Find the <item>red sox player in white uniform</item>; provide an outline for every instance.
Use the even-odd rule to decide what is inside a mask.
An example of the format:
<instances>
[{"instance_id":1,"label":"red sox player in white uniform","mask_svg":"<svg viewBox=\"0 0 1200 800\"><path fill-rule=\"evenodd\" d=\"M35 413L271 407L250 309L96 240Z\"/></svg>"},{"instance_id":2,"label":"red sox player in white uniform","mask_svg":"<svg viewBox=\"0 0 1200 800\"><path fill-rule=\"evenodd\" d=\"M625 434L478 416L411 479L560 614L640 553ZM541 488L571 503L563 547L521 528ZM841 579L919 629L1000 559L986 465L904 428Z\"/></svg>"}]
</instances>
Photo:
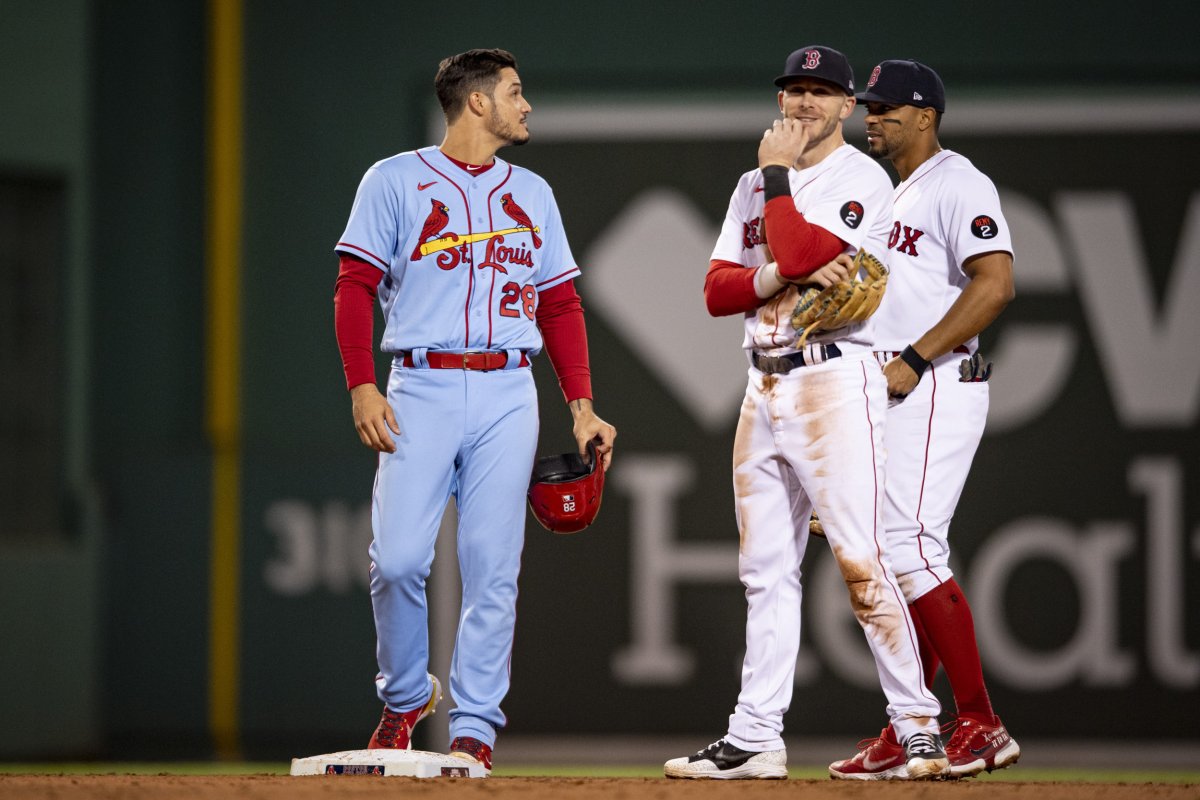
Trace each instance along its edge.
<instances>
[{"instance_id":1,"label":"red sox player in white uniform","mask_svg":"<svg viewBox=\"0 0 1200 800\"><path fill-rule=\"evenodd\" d=\"M866 125L870 155L892 161L902 182L894 190L893 223L888 243L891 274L885 297L874 318L877 355L887 381L891 403L886 417L886 501L884 516L891 560L920 636L921 657L929 686L940 662L946 669L957 706L957 726L946 748L953 777L969 776L1014 764L1021 751L992 710L983 679L970 608L949 567L948 528L983 431L988 407L988 366L978 353L978 335L1013 298L1011 239L994 184L962 155L940 147L936 133L945 102L942 81L932 69L915 61L884 61L875 68L864 93L857 97L867 108ZM886 779L903 756L892 725L853 758L830 765L834 778Z\"/></svg>"},{"instance_id":2,"label":"red sox player in white uniform","mask_svg":"<svg viewBox=\"0 0 1200 800\"><path fill-rule=\"evenodd\" d=\"M883 168L843 140L842 125L855 108L852 70L844 54L826 47L810 46L791 53L776 84L782 120L776 121L760 143L758 168L742 176L734 192L706 279L705 298L712 315L744 313L748 384L734 442L733 479L740 542L739 575L746 589L748 612L742 687L725 736L694 755L668 761L663 769L668 778L787 778L782 716L789 707L800 638L801 564L809 536L808 519L813 508L832 521L825 531L878 667L891 721L906 745L905 775L914 778L940 776L948 767L937 724L940 705L923 683L915 632L883 546L883 422L887 403L885 382L872 353L871 321L814 336L800 349L790 319L802 283L829 284L847 276L848 258L860 248L882 255L890 228L891 184Z\"/></svg>"}]
</instances>

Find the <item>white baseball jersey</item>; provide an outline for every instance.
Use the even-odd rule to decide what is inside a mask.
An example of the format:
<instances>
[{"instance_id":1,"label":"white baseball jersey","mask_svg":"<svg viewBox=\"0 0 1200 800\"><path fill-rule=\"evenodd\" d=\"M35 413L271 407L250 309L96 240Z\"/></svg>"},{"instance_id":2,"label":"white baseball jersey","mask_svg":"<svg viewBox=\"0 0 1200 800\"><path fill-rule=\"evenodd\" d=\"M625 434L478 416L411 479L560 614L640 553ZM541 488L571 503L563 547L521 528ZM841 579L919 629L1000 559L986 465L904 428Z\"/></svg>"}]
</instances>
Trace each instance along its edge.
<instances>
[{"instance_id":1,"label":"white baseball jersey","mask_svg":"<svg viewBox=\"0 0 1200 800\"><path fill-rule=\"evenodd\" d=\"M989 402L989 383L960 381L960 363L978 348L977 336L933 361L911 394L887 410L886 439L886 500L883 516L894 571L910 604L952 577L948 531L985 426ZM963 156L944 149L930 158L895 188L894 222L889 242L891 275L883 302L876 314L877 358L882 365L937 324L971 280L962 271L962 263L975 254L997 251L1012 253L1011 237L993 183Z\"/></svg>"},{"instance_id":2,"label":"white baseball jersey","mask_svg":"<svg viewBox=\"0 0 1200 800\"><path fill-rule=\"evenodd\" d=\"M802 170L789 170L789 179L795 205L809 223L818 225L848 244L847 253L853 255L861 247L883 259L891 220L891 182L883 168L852 145L844 144L817 164ZM761 170L756 169L742 175L732 196L712 258L756 268L768 262L765 232L763 180ZM792 351L799 334L789 323L800 292L790 284L746 318L743 347L775 355ZM871 320L809 337L808 343L850 342L867 346L872 344Z\"/></svg>"},{"instance_id":3,"label":"white baseball jersey","mask_svg":"<svg viewBox=\"0 0 1200 800\"><path fill-rule=\"evenodd\" d=\"M894 274L874 319L876 349L899 352L934 326L945 314L970 280L962 271L962 263L974 255L995 251L1013 252L1010 235L993 182L962 155L944 149L920 166L894 190L893 221L887 243L889 252L888 263ZM977 348L977 339L962 343L973 353Z\"/></svg>"},{"instance_id":4,"label":"white baseball jersey","mask_svg":"<svg viewBox=\"0 0 1200 800\"><path fill-rule=\"evenodd\" d=\"M815 509L826 523L827 540L845 578L854 610L875 659L893 725L902 737L918 731L936 732L940 703L923 685L915 631L882 543L883 459L886 383L870 350L870 324L827 332L805 347L805 364L784 373L765 373L752 363L734 442L733 477L735 512L740 536L739 577L746 589L747 623L741 690L725 737L733 745L751 751L783 750L783 717L790 704L799 645L802 596L801 566L808 541L810 512ZM806 219L846 241L850 254L861 247L882 256L891 220L891 181L878 162L845 144L813 167L789 173L794 202ZM712 257L754 268L767 262L762 174L756 169L740 178ZM773 356L793 352L798 334L789 321L799 293L789 285L747 317L743 347ZM828 358L819 345L838 342L838 351Z\"/></svg>"},{"instance_id":5,"label":"white baseball jersey","mask_svg":"<svg viewBox=\"0 0 1200 800\"><path fill-rule=\"evenodd\" d=\"M386 322L380 348L387 353L424 347L433 350L541 350L542 340L534 320L538 293L579 275L552 191L546 182L533 172L496 158L493 167L473 178L433 146L383 159L370 168L361 180L346 229L335 248L367 261L387 273L378 290Z\"/></svg>"}]
</instances>

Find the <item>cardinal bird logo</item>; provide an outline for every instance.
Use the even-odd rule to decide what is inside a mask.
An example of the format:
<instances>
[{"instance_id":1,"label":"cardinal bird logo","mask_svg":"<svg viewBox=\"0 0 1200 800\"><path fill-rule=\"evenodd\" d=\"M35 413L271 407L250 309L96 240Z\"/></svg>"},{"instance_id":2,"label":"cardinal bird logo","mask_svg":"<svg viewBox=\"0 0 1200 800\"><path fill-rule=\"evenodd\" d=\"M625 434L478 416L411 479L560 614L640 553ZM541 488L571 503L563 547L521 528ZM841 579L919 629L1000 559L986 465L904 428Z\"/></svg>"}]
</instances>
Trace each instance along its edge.
<instances>
[{"instance_id":1,"label":"cardinal bird logo","mask_svg":"<svg viewBox=\"0 0 1200 800\"><path fill-rule=\"evenodd\" d=\"M540 249L542 241L535 230L535 228L526 212L519 206L513 198L512 193L505 193L501 198L502 209L507 215L521 226L528 228L531 236L533 245L535 249Z\"/></svg>"},{"instance_id":2,"label":"cardinal bird logo","mask_svg":"<svg viewBox=\"0 0 1200 800\"><path fill-rule=\"evenodd\" d=\"M449 209L444 203L436 199L431 200L432 209L425 221L419 239L411 257L412 262L422 258L421 245L430 239L436 237L445 228L449 221Z\"/></svg>"}]
</instances>

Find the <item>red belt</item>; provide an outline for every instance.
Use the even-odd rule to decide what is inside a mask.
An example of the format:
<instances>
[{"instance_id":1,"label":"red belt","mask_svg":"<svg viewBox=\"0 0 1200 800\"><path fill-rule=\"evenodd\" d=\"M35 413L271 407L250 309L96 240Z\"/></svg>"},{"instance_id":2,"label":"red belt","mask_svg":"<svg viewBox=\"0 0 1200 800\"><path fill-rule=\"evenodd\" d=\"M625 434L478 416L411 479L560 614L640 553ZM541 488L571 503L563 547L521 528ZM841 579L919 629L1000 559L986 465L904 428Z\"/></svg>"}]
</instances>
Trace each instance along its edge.
<instances>
[{"instance_id":1,"label":"red belt","mask_svg":"<svg viewBox=\"0 0 1200 800\"><path fill-rule=\"evenodd\" d=\"M436 351L428 351L425 356L430 369L458 369L484 371L498 370L506 367L508 360L507 352L501 351L471 351L463 353ZM403 352L402 364L406 367L413 367L414 363L411 352ZM522 352L519 367L530 366L527 353Z\"/></svg>"}]
</instances>

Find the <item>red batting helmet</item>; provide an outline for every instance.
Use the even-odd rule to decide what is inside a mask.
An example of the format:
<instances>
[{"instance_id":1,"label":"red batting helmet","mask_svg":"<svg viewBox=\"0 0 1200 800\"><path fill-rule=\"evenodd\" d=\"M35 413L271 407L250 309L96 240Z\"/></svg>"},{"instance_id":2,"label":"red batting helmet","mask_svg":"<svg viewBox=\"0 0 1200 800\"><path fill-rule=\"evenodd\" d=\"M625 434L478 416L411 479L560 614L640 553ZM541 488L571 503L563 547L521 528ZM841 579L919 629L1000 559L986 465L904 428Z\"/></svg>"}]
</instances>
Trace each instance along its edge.
<instances>
[{"instance_id":1,"label":"red batting helmet","mask_svg":"<svg viewBox=\"0 0 1200 800\"><path fill-rule=\"evenodd\" d=\"M539 458L534 465L528 496L530 507L538 521L551 532L566 534L578 532L589 526L594 520L600 507L604 481L604 472L595 444L590 442L587 448L591 459L589 464L576 452Z\"/></svg>"}]
</instances>

